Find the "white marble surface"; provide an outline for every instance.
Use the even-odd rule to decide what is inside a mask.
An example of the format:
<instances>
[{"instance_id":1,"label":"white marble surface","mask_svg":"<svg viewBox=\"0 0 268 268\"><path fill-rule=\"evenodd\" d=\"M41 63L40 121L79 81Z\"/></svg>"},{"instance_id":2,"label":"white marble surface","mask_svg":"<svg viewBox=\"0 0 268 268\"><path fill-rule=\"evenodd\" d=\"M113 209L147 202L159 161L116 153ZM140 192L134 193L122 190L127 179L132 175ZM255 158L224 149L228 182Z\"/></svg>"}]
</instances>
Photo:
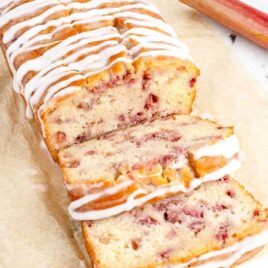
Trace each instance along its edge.
<instances>
[{"instance_id":1,"label":"white marble surface","mask_svg":"<svg viewBox=\"0 0 268 268\"><path fill-rule=\"evenodd\" d=\"M220 35L225 42L226 42L228 46L231 46L235 53L243 64L245 65L248 70L258 81L262 83L263 87L268 95L268 51L262 48L250 41L241 36L236 34L237 36L234 43L231 40L230 35L234 32L224 27L209 19L206 20L212 25ZM268 0L241 0L241 1L251 5L268 14Z\"/></svg>"},{"instance_id":2,"label":"white marble surface","mask_svg":"<svg viewBox=\"0 0 268 268\"><path fill-rule=\"evenodd\" d=\"M268 13L268 1L266 0L241 0L241 1L258 9L261 11L266 12Z\"/></svg>"},{"instance_id":3,"label":"white marble surface","mask_svg":"<svg viewBox=\"0 0 268 268\"><path fill-rule=\"evenodd\" d=\"M234 43L231 40L230 36L233 32L231 30L227 29L213 21L209 19L206 19L209 23L220 35L227 45L232 47L233 50L240 60L246 67L251 74L262 84L265 91L268 95L268 51L256 45L250 41L239 35L238 34ZM249 261L244 264L239 266L239 268L263 268L268 267L268 255L266 249L266 253L262 253L257 257ZM240 0L245 3L250 5L268 14L268 0Z\"/></svg>"}]
</instances>

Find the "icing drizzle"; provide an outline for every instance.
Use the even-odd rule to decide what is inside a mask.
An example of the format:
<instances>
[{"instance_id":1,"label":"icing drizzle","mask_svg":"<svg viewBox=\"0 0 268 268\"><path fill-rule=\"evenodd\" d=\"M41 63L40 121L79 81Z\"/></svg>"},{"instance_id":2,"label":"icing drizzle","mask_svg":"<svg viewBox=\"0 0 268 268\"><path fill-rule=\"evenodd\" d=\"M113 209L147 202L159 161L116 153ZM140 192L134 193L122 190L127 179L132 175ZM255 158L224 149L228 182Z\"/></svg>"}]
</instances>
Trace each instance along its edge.
<instances>
[{"instance_id":1,"label":"icing drizzle","mask_svg":"<svg viewBox=\"0 0 268 268\"><path fill-rule=\"evenodd\" d=\"M96 210L81 212L77 212L76 210L84 205L99 199L105 196L114 194L120 191L120 190L128 187L135 182L131 180L127 180L115 186L108 188L104 191L97 193L87 195L75 201L70 204L68 209L69 213L74 220L84 221L85 220L96 220L105 218L117 215L123 212L132 210L134 208L142 205L152 199L163 196L167 194L182 192L186 193L190 192L198 187L202 184L206 182L213 181L217 180L223 177L240 168L240 160L233 158L228 164L221 168L204 176L204 177L192 180L192 181L189 187L185 187L183 184L179 183L162 187L160 187L156 190L150 193L143 189L139 189L133 192L128 198L126 202L120 205L111 208L100 210ZM138 196L142 194L142 197L136 198Z\"/></svg>"},{"instance_id":2,"label":"icing drizzle","mask_svg":"<svg viewBox=\"0 0 268 268\"><path fill-rule=\"evenodd\" d=\"M86 78L109 68L117 62L130 63L142 57L152 57L163 56L178 57L184 59L189 59L188 50L184 44L177 40L176 35L172 28L163 21L157 8L146 1L142 0L93 0L85 2L79 2L71 0L34 0L22 3L16 6L8 1L0 7L8 6L1 11L0 26L3 30L3 42L6 47L6 56L14 78L13 82L15 91L23 94L27 103L27 116L31 118L32 112L37 110L40 118L40 114L51 102L56 97L69 94L78 88L73 85L78 82L84 83ZM23 59L21 65L16 66L16 59L26 53L40 50L44 52L35 57L27 60ZM59 40L55 37L66 30L72 32L65 40ZM117 19L123 20L123 28L116 26ZM81 26L89 24L90 29L81 30ZM27 82L24 81L27 75ZM12 23L17 19L17 23Z\"/></svg>"},{"instance_id":3,"label":"icing drizzle","mask_svg":"<svg viewBox=\"0 0 268 268\"><path fill-rule=\"evenodd\" d=\"M215 143L216 144L209 145L202 147L199 149L194 153L194 157L195 159L199 159L203 157L213 157L219 155L219 151L220 152L222 153L220 154L226 158L231 158L234 154L238 152L240 147L238 139L235 135L231 135L231 136L223 140L221 140Z\"/></svg>"}]
</instances>

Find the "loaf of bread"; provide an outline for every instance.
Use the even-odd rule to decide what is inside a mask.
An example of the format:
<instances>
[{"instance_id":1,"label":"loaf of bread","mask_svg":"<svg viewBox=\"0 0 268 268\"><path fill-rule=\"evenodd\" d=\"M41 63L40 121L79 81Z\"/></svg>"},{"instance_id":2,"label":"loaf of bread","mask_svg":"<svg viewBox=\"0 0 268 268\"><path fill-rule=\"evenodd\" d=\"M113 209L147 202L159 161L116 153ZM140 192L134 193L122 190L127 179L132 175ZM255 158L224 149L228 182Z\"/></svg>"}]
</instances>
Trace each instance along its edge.
<instances>
[{"instance_id":1,"label":"loaf of bread","mask_svg":"<svg viewBox=\"0 0 268 268\"><path fill-rule=\"evenodd\" d=\"M241 258L245 258L247 253L256 250L268 242L268 232L264 230L267 224L267 213L254 198L238 184L227 177L218 181L205 183L196 190L189 194L178 194L165 200L147 204L142 208L137 208L130 212L126 212L118 216L93 222L82 222L84 237L88 251L92 258L94 268L116 268L120 267L129 268L176 268L197 267L208 268L233 267Z\"/></svg>"},{"instance_id":2,"label":"loaf of bread","mask_svg":"<svg viewBox=\"0 0 268 268\"><path fill-rule=\"evenodd\" d=\"M214 122L190 115L195 95L195 86L199 70L192 62L186 46L177 39L176 34L164 21L156 7L144 0L6 0L0 2L0 44L13 77L14 90L23 96L26 104L26 115L35 119L42 133L52 157L59 163L63 173L65 185L71 200L69 212L79 226L88 252L95 268L181 268L192 267L207 268L232 267L255 253L268 242L268 232L264 230L267 224L267 211L242 187L227 176L240 167L238 142L231 127L226 127Z\"/></svg>"},{"instance_id":3,"label":"loaf of bread","mask_svg":"<svg viewBox=\"0 0 268 268\"><path fill-rule=\"evenodd\" d=\"M187 49L184 44L177 40L175 32L164 22L159 12L154 6L143 0L56 0L19 0L12 2L4 8L2 3L0 22L0 33L1 45L14 78L14 89L23 95L27 105L27 114L36 118L42 130L48 147L54 158L57 159L57 153L61 148L85 141L100 135L158 117L181 113L185 114L190 113L195 94L195 82L199 71L191 61Z\"/></svg>"},{"instance_id":4,"label":"loaf of bread","mask_svg":"<svg viewBox=\"0 0 268 268\"><path fill-rule=\"evenodd\" d=\"M63 150L59 154L59 161L64 176L66 187L71 198L70 213L75 220L94 220L112 216L131 209L156 198L162 198L170 194L182 191L184 192L191 191L205 181L217 180L239 168L240 164L238 155L239 145L231 127L226 127L211 121L188 115L178 115L160 119L123 130L114 132Z\"/></svg>"}]
</instances>

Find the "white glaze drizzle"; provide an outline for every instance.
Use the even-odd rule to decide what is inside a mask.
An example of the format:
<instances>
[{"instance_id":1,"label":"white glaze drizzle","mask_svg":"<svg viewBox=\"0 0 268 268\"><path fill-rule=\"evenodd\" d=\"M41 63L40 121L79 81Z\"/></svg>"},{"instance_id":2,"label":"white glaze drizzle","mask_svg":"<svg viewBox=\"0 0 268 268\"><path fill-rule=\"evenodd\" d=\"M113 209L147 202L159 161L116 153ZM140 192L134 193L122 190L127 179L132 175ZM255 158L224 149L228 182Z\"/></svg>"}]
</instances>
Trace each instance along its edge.
<instances>
[{"instance_id":1,"label":"white glaze drizzle","mask_svg":"<svg viewBox=\"0 0 268 268\"><path fill-rule=\"evenodd\" d=\"M35 12L40 9L46 7L50 5L55 5L55 1L53 0L48 0L44 2L40 1L34 1L23 4L25 5L20 5L17 7L13 9L8 12L8 17L6 14L4 17L5 12L3 12L3 16L1 17L0 18L0 28L12 20L19 18L21 16L23 16L29 14L29 10L31 10L31 12Z\"/></svg>"},{"instance_id":2,"label":"white glaze drizzle","mask_svg":"<svg viewBox=\"0 0 268 268\"><path fill-rule=\"evenodd\" d=\"M4 11L4 10L8 10L7 6L8 6L13 3L19 0L1 0L0 5L0 16ZM1 9L5 9L3 10L1 11Z\"/></svg>"},{"instance_id":3,"label":"white glaze drizzle","mask_svg":"<svg viewBox=\"0 0 268 268\"><path fill-rule=\"evenodd\" d=\"M104 196L111 195L117 193L119 189L124 188L121 184L115 186L107 189L101 192L93 194L89 194L71 203L68 210L72 218L79 221L86 220L96 220L105 218L113 216L121 213L122 212L129 211L136 207L140 206L152 199L163 196L167 194L182 192L186 193L190 192L198 187L202 184L206 182L213 181L217 180L227 175L240 168L240 159L233 159L222 168L219 169L204 176L204 177L192 180L189 187L185 187L182 183L174 185L169 185L161 187L150 193L143 189L139 189L129 196L126 202L117 206L110 208L101 210L97 210L81 212L77 212L76 209L82 207L82 206L100 198ZM144 196L137 199L134 198L140 194L144 194ZM126 182L132 183L134 181L127 180Z\"/></svg>"},{"instance_id":4,"label":"white glaze drizzle","mask_svg":"<svg viewBox=\"0 0 268 268\"><path fill-rule=\"evenodd\" d=\"M239 147L240 149L238 138L234 135L231 136L223 140L221 140L211 145L204 146L199 149L194 153L194 157L195 159L199 159L205 156L207 157L211 157L218 156L221 151L221 155L228 159L238 152L239 152Z\"/></svg>"},{"instance_id":5,"label":"white glaze drizzle","mask_svg":"<svg viewBox=\"0 0 268 268\"><path fill-rule=\"evenodd\" d=\"M50 8L44 12L40 15L16 24L8 29L4 34L3 37L3 43L5 43L5 44L11 41L15 37L16 33L17 33L25 27L31 27L31 26L44 21L45 19L54 14L57 12L64 11L64 10L67 11L69 10L63 5L57 5Z\"/></svg>"},{"instance_id":6,"label":"white glaze drizzle","mask_svg":"<svg viewBox=\"0 0 268 268\"><path fill-rule=\"evenodd\" d=\"M216 251L214 251L204 254L197 258L195 258L188 262L184 264L158 267L159 268L186 268L190 266L196 268L229 268L234 264L245 254L255 249L262 247L268 243L268 230L266 230L254 236L247 237L241 241L229 247ZM214 261L198 265L192 265L195 263L203 261L209 260L216 257L220 257L228 254L232 254L231 256L222 260Z\"/></svg>"},{"instance_id":7,"label":"white glaze drizzle","mask_svg":"<svg viewBox=\"0 0 268 268\"><path fill-rule=\"evenodd\" d=\"M108 188L104 190L100 193L89 194L75 201L71 202L71 203L68 208L69 213L72 215L73 215L73 213L83 214L83 215L88 213L86 212L75 212L75 210L83 206L84 205L89 203L102 197L111 195L115 194L124 189L134 184L134 181L128 180L127 180L120 183L115 186Z\"/></svg>"},{"instance_id":8,"label":"white glaze drizzle","mask_svg":"<svg viewBox=\"0 0 268 268\"><path fill-rule=\"evenodd\" d=\"M76 9L89 9L96 8L102 4L112 3L110 2L112 1L102 0L93 1L95 0L92 1L83 3L78 3L74 2L69 4L68 6L71 8ZM132 3L135 1L131 0L114 0L111 2L116 3L121 3L123 2L128 3ZM146 4L147 6L145 7L147 10L148 6L148 2L146 1L141 0L137 0L134 2L139 3ZM157 8L152 5L150 5L151 10L152 10L156 13L160 14L159 10Z\"/></svg>"},{"instance_id":9,"label":"white glaze drizzle","mask_svg":"<svg viewBox=\"0 0 268 268\"><path fill-rule=\"evenodd\" d=\"M86 78L107 69L117 62L123 62L130 63L142 57L156 57L160 55L190 59L186 46L176 39L176 35L172 28L159 18L159 12L154 6L143 0L94 0L84 3L77 3L70 0L39 0L21 4L14 8L3 10L0 19L0 28L9 23L10 21L38 11L40 14L13 25L4 32L2 41L6 44L10 42L6 52L7 59L14 77L14 89L24 95L27 103L27 116L32 116L31 111L36 105L41 104L41 112L46 108L51 99L61 95L60 91L68 94L73 91L67 88L72 86L73 82ZM69 37L63 41L52 41L53 35L65 28L80 24L113 20L117 18L124 18L125 22L137 26L124 33L119 33L117 29L111 26L103 27L86 32L79 33ZM16 70L14 62L18 55L35 49L48 47L44 54L34 59L26 61ZM75 10L64 17L47 20L48 17L62 11L68 11ZM124 44L132 38L140 43L129 50ZM30 70L36 73L23 87L23 79ZM110 62L110 58L121 52L125 52L125 56ZM113 3L123 3L117 7L101 7L102 4L111 4ZM95 40L101 43L87 48L83 47ZM139 10L145 10L156 15L154 16L143 14ZM50 27L54 27L52 32L39 34L47 29ZM14 40L18 31L28 28ZM81 60L77 61L79 55L86 56ZM72 76L68 79L61 79L68 75ZM140 52L141 48L145 48L145 52Z\"/></svg>"}]
</instances>

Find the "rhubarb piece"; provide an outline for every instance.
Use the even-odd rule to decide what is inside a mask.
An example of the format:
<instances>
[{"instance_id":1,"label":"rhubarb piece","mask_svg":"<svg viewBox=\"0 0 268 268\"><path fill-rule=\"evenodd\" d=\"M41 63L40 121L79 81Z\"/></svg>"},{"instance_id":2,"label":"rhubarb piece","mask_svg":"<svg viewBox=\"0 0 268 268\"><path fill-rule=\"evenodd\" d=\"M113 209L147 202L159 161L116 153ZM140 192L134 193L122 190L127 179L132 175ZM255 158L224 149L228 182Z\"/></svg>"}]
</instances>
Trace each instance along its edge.
<instances>
[{"instance_id":1,"label":"rhubarb piece","mask_svg":"<svg viewBox=\"0 0 268 268\"><path fill-rule=\"evenodd\" d=\"M268 49L268 15L238 0L179 0L183 3L186 4L199 11L234 31L244 36L254 42L267 49Z\"/></svg>"},{"instance_id":2,"label":"rhubarb piece","mask_svg":"<svg viewBox=\"0 0 268 268\"><path fill-rule=\"evenodd\" d=\"M204 182L219 179L235 170L239 167L239 160L238 155L239 145L231 127L224 127L216 123L196 117L183 115L178 115L157 120L124 130L111 133L90 141L62 150L58 155L66 186L72 202L69 208L72 217L77 220L93 220L112 216L142 205L147 202L178 192L189 192ZM199 211L189 208L190 209L184 212L199 218Z\"/></svg>"},{"instance_id":3,"label":"rhubarb piece","mask_svg":"<svg viewBox=\"0 0 268 268\"><path fill-rule=\"evenodd\" d=\"M243 188L228 177L219 181L205 183L191 193L185 194L178 194L161 201L147 204L142 208L137 208L130 212L126 212L118 216L93 222L82 222L84 238L88 251L92 258L94 267L105 268L114 268L118 267L135 268L160 267L158 268L177 267L183 268L192 267L209 267L214 268L235 266L251 254L268 242L268 231L264 230L267 226L267 211ZM110 238L109 243L103 243L100 239L104 236ZM213 210L220 204L224 204L227 209ZM231 198L224 193L231 191L236 194ZM143 219L148 219L145 225Z\"/></svg>"}]
</instances>

